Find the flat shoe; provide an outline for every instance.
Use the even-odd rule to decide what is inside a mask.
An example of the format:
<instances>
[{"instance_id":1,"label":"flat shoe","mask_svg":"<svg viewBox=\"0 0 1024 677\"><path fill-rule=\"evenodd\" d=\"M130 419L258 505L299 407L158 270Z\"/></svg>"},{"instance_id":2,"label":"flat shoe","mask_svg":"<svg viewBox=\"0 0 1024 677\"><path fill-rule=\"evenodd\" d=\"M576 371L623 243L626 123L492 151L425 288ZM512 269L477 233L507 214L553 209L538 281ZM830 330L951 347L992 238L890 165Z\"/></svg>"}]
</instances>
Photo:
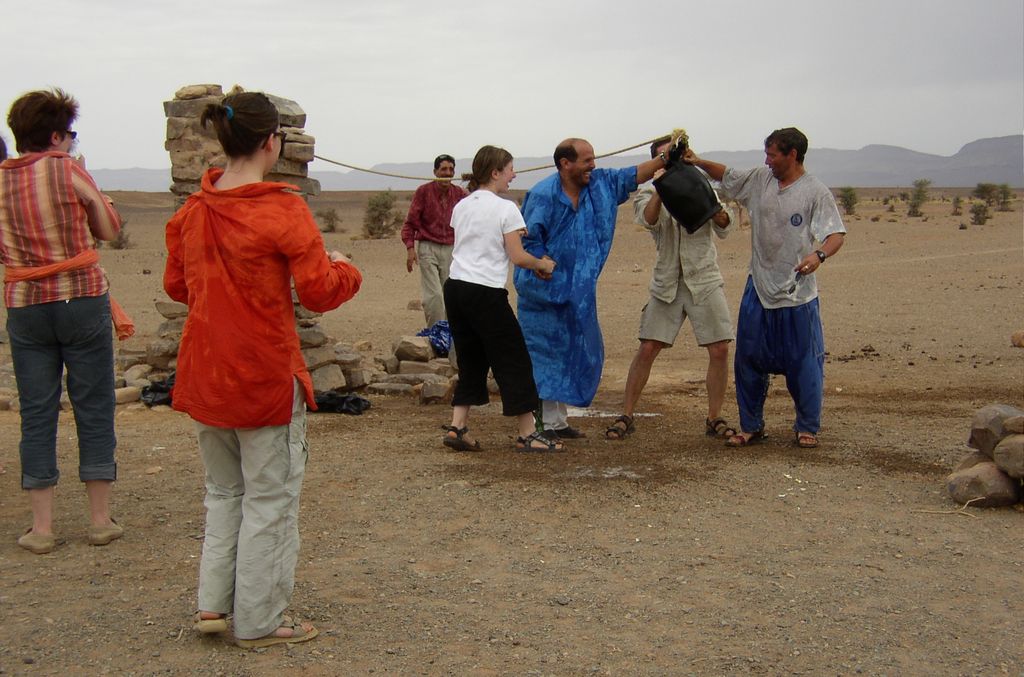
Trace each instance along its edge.
<instances>
[{"instance_id":1,"label":"flat shoe","mask_svg":"<svg viewBox=\"0 0 1024 677\"><path fill-rule=\"evenodd\" d=\"M201 617L201 612L197 611L194 616L193 629L202 634L216 634L228 631L228 624L226 616L223 615L217 618L211 619L205 619Z\"/></svg>"},{"instance_id":2,"label":"flat shoe","mask_svg":"<svg viewBox=\"0 0 1024 677\"><path fill-rule=\"evenodd\" d=\"M304 642L312 639L318 635L318 631L312 624L307 627L299 623L293 622L287 615L279 628L290 628L294 634L288 637L277 636L272 633L263 637L254 639L236 639L236 644L243 648L261 648L281 644L290 644Z\"/></svg>"},{"instance_id":3,"label":"flat shoe","mask_svg":"<svg viewBox=\"0 0 1024 677\"><path fill-rule=\"evenodd\" d=\"M563 439L581 439L586 437L586 433L580 430L570 426L559 429L547 429L543 432L547 437L553 435L558 438Z\"/></svg>"},{"instance_id":4,"label":"flat shoe","mask_svg":"<svg viewBox=\"0 0 1024 677\"><path fill-rule=\"evenodd\" d=\"M56 543L54 536L51 535L47 536L36 534L30 529L17 540L19 546L35 554L46 554L52 552Z\"/></svg>"},{"instance_id":5,"label":"flat shoe","mask_svg":"<svg viewBox=\"0 0 1024 677\"><path fill-rule=\"evenodd\" d=\"M111 525L105 526L90 526L88 530L88 541L90 545L99 546L107 545L114 540L121 538L123 534L123 528L111 519Z\"/></svg>"}]
</instances>

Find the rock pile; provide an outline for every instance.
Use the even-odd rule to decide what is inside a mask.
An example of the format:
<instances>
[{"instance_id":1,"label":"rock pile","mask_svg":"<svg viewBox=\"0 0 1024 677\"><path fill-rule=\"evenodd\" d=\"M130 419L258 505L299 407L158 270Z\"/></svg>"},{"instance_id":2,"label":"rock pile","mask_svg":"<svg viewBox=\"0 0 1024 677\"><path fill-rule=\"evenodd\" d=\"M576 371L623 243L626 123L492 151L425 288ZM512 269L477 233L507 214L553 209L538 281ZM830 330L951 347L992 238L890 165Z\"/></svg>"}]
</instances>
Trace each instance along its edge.
<instances>
[{"instance_id":1,"label":"rock pile","mask_svg":"<svg viewBox=\"0 0 1024 677\"><path fill-rule=\"evenodd\" d=\"M447 358L437 358L428 337L410 336L402 336L394 341L391 355L385 358L375 357L379 370L373 377L367 392L374 394L416 394L422 404L447 403L450 399L455 371L451 366Z\"/></svg>"},{"instance_id":2,"label":"rock pile","mask_svg":"<svg viewBox=\"0 0 1024 677\"><path fill-rule=\"evenodd\" d=\"M951 497L958 503L981 507L995 507L1015 504L1024 498L1022 483L1024 476L1024 410L1008 405L994 404L982 408L974 415L968 445L977 450L964 457L952 474L947 477L947 489Z\"/></svg>"},{"instance_id":3,"label":"rock pile","mask_svg":"<svg viewBox=\"0 0 1024 677\"><path fill-rule=\"evenodd\" d=\"M371 347L368 341L354 347L344 343L337 343L322 330L317 319L323 315L308 310L300 305L293 291L293 300L300 344L307 367L311 375L315 392L355 390L367 386L372 376L372 370L364 367L363 351Z\"/></svg>"},{"instance_id":4,"label":"rock pile","mask_svg":"<svg viewBox=\"0 0 1024 677\"><path fill-rule=\"evenodd\" d=\"M417 396L421 404L448 404L456 381L455 372L447 358L437 358L427 337L403 336L394 341L390 356L366 358L373 349L370 341L359 341L352 345L335 341L324 332L319 323L320 314L302 308L293 292L295 315L301 349L316 392L365 390L368 394ZM119 346L115 359L116 400L119 405L138 402L145 387L167 380L176 367L178 350L188 311L187 305L171 301L157 301L154 306L164 319L150 342L143 348ZM19 410L19 406L12 368L0 371L0 410ZM65 410L70 409L70 402L65 392L60 403ZM492 378L488 385L492 394L498 391Z\"/></svg>"},{"instance_id":5,"label":"rock pile","mask_svg":"<svg viewBox=\"0 0 1024 677\"><path fill-rule=\"evenodd\" d=\"M204 129L200 123L200 115L208 103L220 103L224 95L221 85L200 84L182 87L175 94L174 99L163 104L167 122L165 149L169 152L172 165L172 184L169 190L176 195L176 206L180 206L189 195L199 190L201 177L209 166L224 166L225 159L212 127ZM304 195L317 195L320 191L319 181L308 177L308 163L313 161L315 138L305 133L306 114L296 102L273 95L266 94L279 112L281 128L286 134L283 156L278 160L266 180L287 182L298 186Z\"/></svg>"},{"instance_id":6,"label":"rock pile","mask_svg":"<svg viewBox=\"0 0 1024 677\"><path fill-rule=\"evenodd\" d=\"M322 330L318 319L322 315L308 310L300 305L293 291L294 310L301 349L312 378L315 392L358 389L368 384L374 372L365 368L363 354L354 347L341 343L337 343ZM158 328L154 339L143 349L120 348L116 360L118 372L123 374L117 385L138 390L156 381L165 380L175 368L180 341L188 311L186 304L169 301L157 301L155 307L165 320Z\"/></svg>"}]
</instances>

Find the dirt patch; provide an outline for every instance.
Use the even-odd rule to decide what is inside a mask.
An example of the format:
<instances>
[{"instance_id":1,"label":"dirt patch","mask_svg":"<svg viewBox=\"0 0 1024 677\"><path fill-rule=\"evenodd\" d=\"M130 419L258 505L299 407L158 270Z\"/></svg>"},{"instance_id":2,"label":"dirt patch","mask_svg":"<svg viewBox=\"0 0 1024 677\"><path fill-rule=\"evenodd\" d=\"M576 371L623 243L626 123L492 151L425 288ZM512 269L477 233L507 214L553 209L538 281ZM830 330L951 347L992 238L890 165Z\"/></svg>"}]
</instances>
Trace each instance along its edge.
<instances>
[{"instance_id":1,"label":"dirt patch","mask_svg":"<svg viewBox=\"0 0 1024 677\"><path fill-rule=\"evenodd\" d=\"M609 417L573 419L589 435L555 456L512 452L513 425L493 406L475 412L471 424L486 450L478 455L448 453L439 440L449 410L394 397L371 397L373 407L362 416L312 415L309 421L310 458L300 521L303 543L292 610L317 624L322 636L306 645L250 652L190 632L203 527L202 473L190 420L177 414L120 408L116 515L127 528L126 538L102 549L85 545L84 495L75 479L74 426L62 417L56 529L65 542L51 556L31 556L14 543L30 520L17 472L18 416L3 411L0 492L0 606L6 629L0 644L0 672L8 674L167 674L260 675L289 670L317 676L379 672L406 674L1019 674L1024 660L1021 637L1024 512L969 509L970 517L950 514L941 479L963 453L971 413L990 401L1024 405L1024 350L1011 348L1008 337L1021 327L1021 211L997 213L989 225L960 230L939 188L925 209L929 221L890 218L876 195L864 193L844 251L824 264L819 281L829 357L821 448L808 453L791 445L792 410L782 381L773 384L767 407L767 444L731 450L703 435L705 356L686 326L676 346L660 355L641 405L636 434L621 443L602 439ZM327 245L352 254L366 279L359 297L323 319L324 330L341 341L370 340L382 355L396 335L419 330L423 315L405 307L419 292L399 241L355 240L367 194L331 193L312 206L337 208L349 232L326 235ZM612 413L619 405L654 256L650 236L632 225L627 206L598 292L608 358L595 410ZM167 195L123 193L114 196L128 218L132 249L101 253L116 296L135 318L143 347L161 323L152 302L161 297L162 229L172 202ZM728 297L735 315L749 256L749 232L740 230L719 246ZM737 420L731 390L725 416Z\"/></svg>"}]
</instances>

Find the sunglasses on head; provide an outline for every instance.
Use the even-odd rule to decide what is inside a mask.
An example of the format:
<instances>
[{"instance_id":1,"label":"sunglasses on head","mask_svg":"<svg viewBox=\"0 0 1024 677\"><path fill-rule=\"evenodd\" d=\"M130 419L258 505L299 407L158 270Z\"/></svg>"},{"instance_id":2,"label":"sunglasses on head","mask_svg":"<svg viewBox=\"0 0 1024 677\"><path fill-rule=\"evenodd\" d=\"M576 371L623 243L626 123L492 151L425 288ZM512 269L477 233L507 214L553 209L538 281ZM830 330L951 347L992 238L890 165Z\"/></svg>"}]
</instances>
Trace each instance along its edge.
<instances>
[{"instance_id":1,"label":"sunglasses on head","mask_svg":"<svg viewBox=\"0 0 1024 677\"><path fill-rule=\"evenodd\" d=\"M65 136L70 136L71 139L74 140L77 138L77 132L72 130L66 130L64 133Z\"/></svg>"}]
</instances>

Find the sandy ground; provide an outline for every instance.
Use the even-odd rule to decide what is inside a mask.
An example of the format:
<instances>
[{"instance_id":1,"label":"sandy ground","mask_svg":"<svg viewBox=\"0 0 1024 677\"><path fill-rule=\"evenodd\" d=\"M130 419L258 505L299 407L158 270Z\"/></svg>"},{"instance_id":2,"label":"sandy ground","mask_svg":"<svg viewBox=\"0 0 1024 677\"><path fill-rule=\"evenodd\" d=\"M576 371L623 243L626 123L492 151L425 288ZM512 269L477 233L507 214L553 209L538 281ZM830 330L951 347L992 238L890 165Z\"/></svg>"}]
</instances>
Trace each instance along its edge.
<instances>
[{"instance_id":1,"label":"sandy ground","mask_svg":"<svg viewBox=\"0 0 1024 677\"><path fill-rule=\"evenodd\" d=\"M448 409L398 397L371 397L373 408L362 416L310 415L311 454L302 500L302 549L292 610L321 628L319 639L294 647L245 652L225 637L199 638L190 631L203 529L202 473L190 420L176 413L120 408L115 515L128 529L124 539L102 549L85 545L84 493L76 481L72 417L61 417L57 532L64 542L50 556L32 556L14 543L31 518L17 475L18 414L0 411L0 462L8 467L0 483L0 674L171 674L260 675L292 670L307 674L1024 674L1024 513L1017 509L956 509L943 492L943 478L963 453L971 414L989 402L1024 404L1024 350L1010 347L1009 334L1022 327L1022 204L979 227L950 214L949 191L933 189L925 220L887 212L877 198L896 191L864 191L844 250L819 273L828 356L822 448L808 452L791 447L791 404L782 381L774 383L768 403L769 444L735 451L703 436L705 357L686 326L676 347L662 353L642 401L637 433L625 442L603 441L602 432L619 404L653 260L653 243L624 206L612 255L600 283L600 311L608 353L604 379L590 415L574 422L590 435L559 456L511 453L512 424L493 406L476 411L472 423L487 451L475 455L448 453L439 442ZM419 294L417 276L406 274L401 242L355 240L367 194L333 192L314 201L313 208L336 207L350 232L326 235L327 245L350 253L366 278L359 297L322 320L329 334L341 341L369 340L382 356L395 336L420 329L422 314L405 308ZM168 195L116 193L134 247L102 254L115 294L141 328L133 345L145 345L160 323L152 302L162 297L162 227L172 208ZM739 230L719 246L728 297L735 315L749 257L749 230ZM736 421L731 387L725 414Z\"/></svg>"}]
</instances>

